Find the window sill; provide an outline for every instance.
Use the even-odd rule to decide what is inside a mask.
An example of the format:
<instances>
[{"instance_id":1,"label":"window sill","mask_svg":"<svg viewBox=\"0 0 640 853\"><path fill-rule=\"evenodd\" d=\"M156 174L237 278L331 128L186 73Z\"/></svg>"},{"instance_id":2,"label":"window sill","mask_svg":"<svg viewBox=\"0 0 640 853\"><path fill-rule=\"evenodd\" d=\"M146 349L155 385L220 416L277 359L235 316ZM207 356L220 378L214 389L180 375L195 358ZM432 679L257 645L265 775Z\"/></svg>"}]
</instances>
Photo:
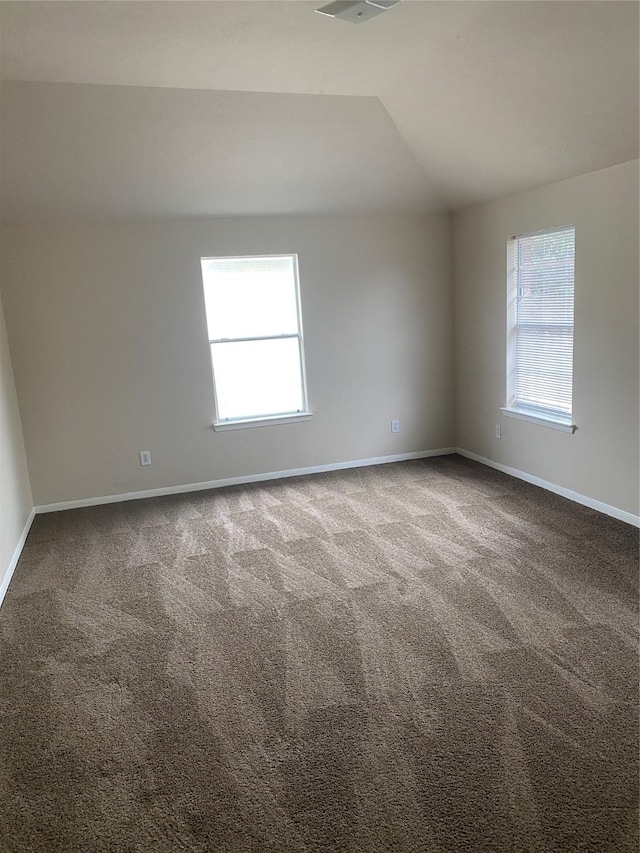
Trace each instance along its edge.
<instances>
[{"instance_id":1,"label":"window sill","mask_svg":"<svg viewBox=\"0 0 640 853\"><path fill-rule=\"evenodd\" d=\"M499 410L507 416L517 419L537 424L565 432L573 433L577 430L577 426L567 421L563 421L549 417L520 410L511 408L504 407Z\"/></svg>"},{"instance_id":2,"label":"window sill","mask_svg":"<svg viewBox=\"0 0 640 853\"><path fill-rule=\"evenodd\" d=\"M212 427L216 431L222 431L261 427L275 425L297 423L303 421L307 421L311 419L314 414L310 412L301 412L301 413L278 416L229 421L215 422Z\"/></svg>"}]
</instances>

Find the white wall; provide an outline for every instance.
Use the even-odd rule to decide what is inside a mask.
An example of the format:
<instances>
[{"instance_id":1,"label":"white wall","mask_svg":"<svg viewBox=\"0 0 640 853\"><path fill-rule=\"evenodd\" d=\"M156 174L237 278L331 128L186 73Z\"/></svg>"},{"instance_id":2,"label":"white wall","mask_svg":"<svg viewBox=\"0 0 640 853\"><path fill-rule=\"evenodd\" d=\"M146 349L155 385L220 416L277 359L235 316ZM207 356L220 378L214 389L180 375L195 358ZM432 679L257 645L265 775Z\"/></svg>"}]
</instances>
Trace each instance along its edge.
<instances>
[{"instance_id":1,"label":"white wall","mask_svg":"<svg viewBox=\"0 0 640 853\"><path fill-rule=\"evenodd\" d=\"M639 512L639 381L638 160L463 210L454 216L454 248L457 445L466 450L638 516ZM574 435L504 417L499 410L505 403L506 327L506 254L508 237L521 233L571 223L576 229L574 377L574 421L579 429ZM502 440L493 437L496 423L502 426Z\"/></svg>"},{"instance_id":2,"label":"white wall","mask_svg":"<svg viewBox=\"0 0 640 853\"><path fill-rule=\"evenodd\" d=\"M4 232L4 297L34 497L36 505L450 446L453 442L453 350L450 216L444 215L327 216L158 221L85 225L7 226ZM212 428L213 398L200 268L200 256L298 252L309 398L314 417L310 422L215 433ZM152 466L141 468L137 460L139 449L151 450ZM390 418L401 420L401 434L390 435Z\"/></svg>"},{"instance_id":3,"label":"white wall","mask_svg":"<svg viewBox=\"0 0 640 853\"><path fill-rule=\"evenodd\" d=\"M0 301L0 602L3 595L14 555L19 545L33 506L14 380L5 324L4 313Z\"/></svg>"}]
</instances>

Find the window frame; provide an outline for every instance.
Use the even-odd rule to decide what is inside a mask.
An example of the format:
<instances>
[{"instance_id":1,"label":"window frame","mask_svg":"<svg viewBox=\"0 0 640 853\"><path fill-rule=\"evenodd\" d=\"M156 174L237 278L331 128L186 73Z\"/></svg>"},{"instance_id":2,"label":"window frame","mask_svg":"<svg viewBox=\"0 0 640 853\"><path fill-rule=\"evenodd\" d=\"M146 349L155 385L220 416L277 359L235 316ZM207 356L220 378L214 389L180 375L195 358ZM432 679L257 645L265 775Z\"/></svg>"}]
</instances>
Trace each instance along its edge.
<instances>
[{"instance_id":1,"label":"window frame","mask_svg":"<svg viewBox=\"0 0 640 853\"><path fill-rule=\"evenodd\" d=\"M510 417L574 434L578 426L573 423L574 411L573 389L574 383L574 367L573 354L575 347L575 225L565 225L518 234L509 238L507 248L507 353L506 376L506 406L500 408L502 413ZM572 362L571 371L571 412L564 416L557 410L549 408L521 405L516 405L515 375L518 333L518 297L519 279L518 256L519 240L529 237L558 234L572 229L574 240L574 271L572 285L573 290L574 310L571 331Z\"/></svg>"},{"instance_id":2,"label":"window frame","mask_svg":"<svg viewBox=\"0 0 640 853\"><path fill-rule=\"evenodd\" d=\"M222 431L301 422L309 420L312 416L308 402L304 342L301 305L299 267L297 253L276 253L272 254L213 256L204 256L200 257L203 296L206 290L203 270L204 261L252 260L256 261L277 258L286 258L292 261L296 305L297 333L221 338L209 339L208 324L207 320L207 335L211 368L215 416L213 427L215 431ZM219 404L212 345L223 343L238 343L268 340L283 340L297 338L302 402L303 409L297 411L263 414L257 413L247 417L229 418L220 418ZM205 319L207 319L206 304L205 298Z\"/></svg>"}]
</instances>

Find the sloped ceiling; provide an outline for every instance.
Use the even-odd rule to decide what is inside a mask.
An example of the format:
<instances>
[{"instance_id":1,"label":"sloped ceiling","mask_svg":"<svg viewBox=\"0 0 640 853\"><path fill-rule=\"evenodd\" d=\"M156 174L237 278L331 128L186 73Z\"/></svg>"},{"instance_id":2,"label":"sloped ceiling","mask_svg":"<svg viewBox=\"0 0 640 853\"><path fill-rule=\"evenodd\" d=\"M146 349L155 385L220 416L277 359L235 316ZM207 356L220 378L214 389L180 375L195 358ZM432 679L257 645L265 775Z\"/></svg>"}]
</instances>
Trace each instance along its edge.
<instances>
[{"instance_id":1,"label":"sloped ceiling","mask_svg":"<svg viewBox=\"0 0 640 853\"><path fill-rule=\"evenodd\" d=\"M627 161L638 157L638 3L609 1L473 2L408 0L359 27L313 13L321 2L265 0L66 2L0 2L2 79L2 214L8 218L219 215L392 209L447 210Z\"/></svg>"}]
</instances>

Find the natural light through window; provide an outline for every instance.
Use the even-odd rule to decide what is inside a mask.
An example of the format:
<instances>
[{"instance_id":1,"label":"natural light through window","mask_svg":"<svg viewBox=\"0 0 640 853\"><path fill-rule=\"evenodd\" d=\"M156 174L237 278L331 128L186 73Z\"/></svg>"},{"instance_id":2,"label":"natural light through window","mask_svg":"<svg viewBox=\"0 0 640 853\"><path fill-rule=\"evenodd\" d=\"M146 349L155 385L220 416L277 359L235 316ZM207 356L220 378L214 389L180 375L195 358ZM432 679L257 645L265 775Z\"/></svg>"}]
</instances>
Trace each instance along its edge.
<instances>
[{"instance_id":1,"label":"natural light through window","mask_svg":"<svg viewBox=\"0 0 640 853\"><path fill-rule=\"evenodd\" d=\"M207 258L201 259L209 340L213 369L216 412L216 426L250 424L308 417L306 394L297 255L279 256Z\"/></svg>"},{"instance_id":2,"label":"natural light through window","mask_svg":"<svg viewBox=\"0 0 640 853\"><path fill-rule=\"evenodd\" d=\"M575 248L575 231L572 226L517 236L509 245L507 406L503 411L533 420L538 419L572 430L573 393L574 284Z\"/></svg>"}]
</instances>

